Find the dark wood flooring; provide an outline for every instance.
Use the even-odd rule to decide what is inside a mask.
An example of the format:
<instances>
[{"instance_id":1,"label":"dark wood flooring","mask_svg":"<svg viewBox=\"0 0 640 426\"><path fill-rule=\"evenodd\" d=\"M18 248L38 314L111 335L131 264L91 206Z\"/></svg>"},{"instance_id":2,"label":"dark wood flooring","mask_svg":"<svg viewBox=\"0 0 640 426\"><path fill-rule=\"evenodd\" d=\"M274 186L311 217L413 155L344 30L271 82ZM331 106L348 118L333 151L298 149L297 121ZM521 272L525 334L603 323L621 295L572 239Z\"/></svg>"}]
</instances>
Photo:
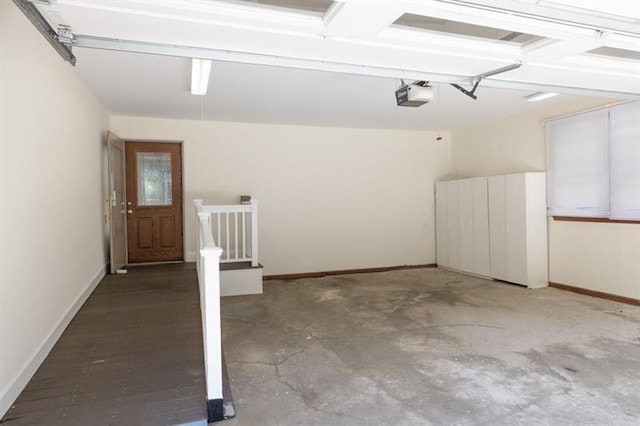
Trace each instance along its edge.
<instances>
[{"instance_id":1,"label":"dark wood flooring","mask_svg":"<svg viewBox=\"0 0 640 426\"><path fill-rule=\"evenodd\" d=\"M118 274L106 276L73 320L42 365L11 408L0 422L2 426L27 425L162 425L191 424L206 425L206 404L203 350L197 279L194 264L170 264L162 265L130 267L127 275Z\"/></svg>"}]
</instances>

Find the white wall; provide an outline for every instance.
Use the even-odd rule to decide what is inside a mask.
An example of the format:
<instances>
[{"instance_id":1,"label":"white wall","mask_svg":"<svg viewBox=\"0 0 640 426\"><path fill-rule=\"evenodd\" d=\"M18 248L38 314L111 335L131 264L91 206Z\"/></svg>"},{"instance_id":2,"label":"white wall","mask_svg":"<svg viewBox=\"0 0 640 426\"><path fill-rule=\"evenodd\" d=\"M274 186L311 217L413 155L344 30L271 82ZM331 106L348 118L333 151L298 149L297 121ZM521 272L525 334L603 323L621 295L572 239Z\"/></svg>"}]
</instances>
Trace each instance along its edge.
<instances>
[{"instance_id":1,"label":"white wall","mask_svg":"<svg viewBox=\"0 0 640 426\"><path fill-rule=\"evenodd\" d=\"M640 225L634 224L559 222L549 218L549 281L612 294L640 299ZM609 103L605 100L593 99L589 101L562 102L541 108L537 111L517 115L454 132L452 149L454 174L459 177L467 177L531 171L544 171L546 167L543 119L582 110Z\"/></svg>"},{"instance_id":2,"label":"white wall","mask_svg":"<svg viewBox=\"0 0 640 426\"><path fill-rule=\"evenodd\" d=\"M103 235L102 150L102 133L108 126L108 115L93 96L79 81L72 66L61 59L11 1L1 1L0 6L0 196L0 374L0 416L5 412L34 372L90 289L103 276L106 259Z\"/></svg>"},{"instance_id":3,"label":"white wall","mask_svg":"<svg viewBox=\"0 0 640 426\"><path fill-rule=\"evenodd\" d=\"M434 209L433 182L449 172L451 155L449 137L438 143L434 132L352 129L174 120L126 117L111 117L112 130L124 139L184 140L184 170L186 233L186 251L192 258L195 248L195 224L191 199L204 198L205 204L237 202L239 194L248 194L259 201L260 257L266 275L427 263L435 263Z\"/></svg>"}]
</instances>

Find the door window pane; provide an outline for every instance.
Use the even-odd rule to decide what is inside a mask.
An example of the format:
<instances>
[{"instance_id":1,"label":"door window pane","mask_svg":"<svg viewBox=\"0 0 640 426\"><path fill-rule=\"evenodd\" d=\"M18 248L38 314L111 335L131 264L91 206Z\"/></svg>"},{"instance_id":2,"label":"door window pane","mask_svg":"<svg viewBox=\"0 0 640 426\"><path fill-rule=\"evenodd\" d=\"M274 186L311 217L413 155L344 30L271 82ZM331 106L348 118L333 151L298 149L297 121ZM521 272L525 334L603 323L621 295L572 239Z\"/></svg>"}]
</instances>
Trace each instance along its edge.
<instances>
[{"instance_id":1,"label":"door window pane","mask_svg":"<svg viewBox=\"0 0 640 426\"><path fill-rule=\"evenodd\" d=\"M145 206L172 205L172 187L171 164L171 153L151 153L137 152L138 206Z\"/></svg>"}]
</instances>

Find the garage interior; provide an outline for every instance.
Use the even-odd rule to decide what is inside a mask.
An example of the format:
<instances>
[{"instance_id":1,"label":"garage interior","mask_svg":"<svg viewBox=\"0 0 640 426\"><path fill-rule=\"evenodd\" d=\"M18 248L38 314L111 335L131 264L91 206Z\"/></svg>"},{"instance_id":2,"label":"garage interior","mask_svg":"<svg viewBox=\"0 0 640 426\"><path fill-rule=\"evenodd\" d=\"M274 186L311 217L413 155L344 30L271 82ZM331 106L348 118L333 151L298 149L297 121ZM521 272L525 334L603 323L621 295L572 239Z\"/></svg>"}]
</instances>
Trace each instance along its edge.
<instances>
[{"instance_id":1,"label":"garage interior","mask_svg":"<svg viewBox=\"0 0 640 426\"><path fill-rule=\"evenodd\" d=\"M637 424L640 418L640 228L637 220L578 220L544 215L534 233L544 249L536 252L536 282L521 282L488 272L471 270L442 250L441 237L451 223L438 221L437 185L486 180L503 176L549 173L546 137L549 122L640 100L640 7L634 1L520 0L338 1L316 0L199 1L14 0L0 3L1 82L0 189L5 200L0 209L0 412L3 424L205 424L208 419L195 261L199 254L194 198L215 206L235 203L245 193L260 202L260 261L265 279L263 294L221 298L222 339L235 414L228 424ZM128 267L128 274L110 274L108 131L128 141L177 142L182 148L184 232L182 263ZM193 94L193 63L200 59L212 62L204 94ZM395 93L410 86L422 94L417 107L404 106ZM38 12L49 27L36 27L24 9Z\"/></svg>"}]
</instances>

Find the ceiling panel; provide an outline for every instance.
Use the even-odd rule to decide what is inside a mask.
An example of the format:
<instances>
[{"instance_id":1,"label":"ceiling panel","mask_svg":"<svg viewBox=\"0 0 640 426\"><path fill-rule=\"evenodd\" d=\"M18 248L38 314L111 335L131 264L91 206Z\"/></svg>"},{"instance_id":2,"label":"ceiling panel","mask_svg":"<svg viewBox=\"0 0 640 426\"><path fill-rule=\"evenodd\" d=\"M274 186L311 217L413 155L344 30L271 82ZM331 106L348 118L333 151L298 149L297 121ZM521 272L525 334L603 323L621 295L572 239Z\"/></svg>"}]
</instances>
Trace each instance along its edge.
<instances>
[{"instance_id":1,"label":"ceiling panel","mask_svg":"<svg viewBox=\"0 0 640 426\"><path fill-rule=\"evenodd\" d=\"M235 3L251 3L256 5L271 6L295 10L297 11L314 12L323 14L330 8L333 3L333 0L234 0L228 2Z\"/></svg>"},{"instance_id":2,"label":"ceiling panel","mask_svg":"<svg viewBox=\"0 0 640 426\"><path fill-rule=\"evenodd\" d=\"M523 45L529 43L539 41L544 39L544 37L518 32L455 21L413 14L409 13L405 13L393 23L396 25L405 26L455 35L469 36L497 41L506 41L516 43Z\"/></svg>"},{"instance_id":3,"label":"ceiling panel","mask_svg":"<svg viewBox=\"0 0 640 426\"><path fill-rule=\"evenodd\" d=\"M623 59L640 60L640 51L635 51L610 47L601 47L586 52L589 53Z\"/></svg>"}]
</instances>

